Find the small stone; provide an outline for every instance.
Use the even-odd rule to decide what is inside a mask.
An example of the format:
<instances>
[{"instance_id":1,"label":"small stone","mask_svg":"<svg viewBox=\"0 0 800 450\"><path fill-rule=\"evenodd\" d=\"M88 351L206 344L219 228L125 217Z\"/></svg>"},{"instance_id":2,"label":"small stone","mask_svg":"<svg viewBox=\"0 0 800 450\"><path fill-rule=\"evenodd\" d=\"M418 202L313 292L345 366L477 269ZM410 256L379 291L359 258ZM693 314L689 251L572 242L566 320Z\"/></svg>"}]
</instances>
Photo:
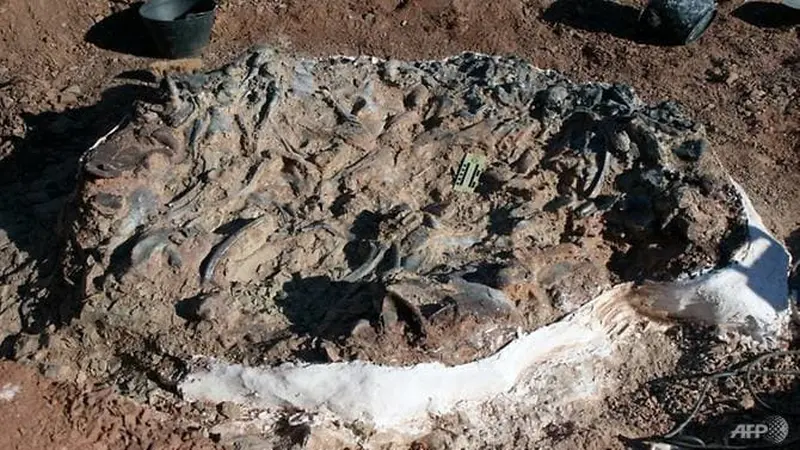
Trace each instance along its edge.
<instances>
[{"instance_id":1,"label":"small stone","mask_svg":"<svg viewBox=\"0 0 800 450\"><path fill-rule=\"evenodd\" d=\"M673 149L674 154L683 160L693 162L698 161L706 150L708 145L705 140L700 139L698 140L694 140L686 141L676 148Z\"/></svg>"},{"instance_id":2,"label":"small stone","mask_svg":"<svg viewBox=\"0 0 800 450\"><path fill-rule=\"evenodd\" d=\"M396 305L394 301L390 297L386 297L382 304L381 318L383 326L388 329L398 322L399 318Z\"/></svg>"},{"instance_id":3,"label":"small stone","mask_svg":"<svg viewBox=\"0 0 800 450\"><path fill-rule=\"evenodd\" d=\"M147 111L141 114L141 118L147 123L153 123L157 122L160 118L158 114L156 112L152 111Z\"/></svg>"},{"instance_id":4,"label":"small stone","mask_svg":"<svg viewBox=\"0 0 800 450\"><path fill-rule=\"evenodd\" d=\"M631 142L630 138L627 133L623 132L615 133L610 139L609 145L610 144L614 152L625 154L629 152L631 148Z\"/></svg>"},{"instance_id":5,"label":"small stone","mask_svg":"<svg viewBox=\"0 0 800 450\"><path fill-rule=\"evenodd\" d=\"M45 377L59 381L65 382L74 379L74 370L69 367L65 365L55 364L46 364L45 367L46 367L43 373Z\"/></svg>"},{"instance_id":6,"label":"small stone","mask_svg":"<svg viewBox=\"0 0 800 450\"><path fill-rule=\"evenodd\" d=\"M555 107L563 105L569 95L568 91L565 87L561 86L555 86L547 89L545 99L548 106L555 106Z\"/></svg>"},{"instance_id":7,"label":"small stone","mask_svg":"<svg viewBox=\"0 0 800 450\"><path fill-rule=\"evenodd\" d=\"M65 106L70 105L72 105L78 102L78 99L76 95L68 92L65 92L58 95L58 103Z\"/></svg>"},{"instance_id":8,"label":"small stone","mask_svg":"<svg viewBox=\"0 0 800 450\"><path fill-rule=\"evenodd\" d=\"M255 220L262 216L263 212L256 206L251 205L247 205L240 213L240 218L244 220Z\"/></svg>"},{"instance_id":9,"label":"small stone","mask_svg":"<svg viewBox=\"0 0 800 450\"><path fill-rule=\"evenodd\" d=\"M217 180L221 177L221 170L217 169L212 169L207 172L206 176L206 180L210 181L208 182L213 182Z\"/></svg>"},{"instance_id":10,"label":"small stone","mask_svg":"<svg viewBox=\"0 0 800 450\"><path fill-rule=\"evenodd\" d=\"M748 394L743 397L740 402L740 405L743 410L749 410L755 407L755 402L752 396Z\"/></svg>"},{"instance_id":11,"label":"small stone","mask_svg":"<svg viewBox=\"0 0 800 450\"><path fill-rule=\"evenodd\" d=\"M108 360L107 367L107 371L112 374L118 372L122 367L122 362L119 358L115 357L113 357Z\"/></svg>"},{"instance_id":12,"label":"small stone","mask_svg":"<svg viewBox=\"0 0 800 450\"><path fill-rule=\"evenodd\" d=\"M231 420L236 420L241 417L242 411L240 405L228 401L218 403L217 408L217 412L224 417Z\"/></svg>"},{"instance_id":13,"label":"small stone","mask_svg":"<svg viewBox=\"0 0 800 450\"><path fill-rule=\"evenodd\" d=\"M324 342L320 345L322 349L325 354L330 362L335 363L341 361L341 358L337 349L334 344L328 342Z\"/></svg>"},{"instance_id":14,"label":"small stone","mask_svg":"<svg viewBox=\"0 0 800 450\"><path fill-rule=\"evenodd\" d=\"M89 369L94 375L98 375L105 374L107 370L108 366L107 360L104 358L97 358L99 359L92 360L89 365Z\"/></svg>"},{"instance_id":15,"label":"small stone","mask_svg":"<svg viewBox=\"0 0 800 450\"><path fill-rule=\"evenodd\" d=\"M361 319L354 327L351 333L352 336L366 339L367 338L374 338L375 334L374 330L369 321Z\"/></svg>"},{"instance_id":16,"label":"small stone","mask_svg":"<svg viewBox=\"0 0 800 450\"><path fill-rule=\"evenodd\" d=\"M709 82L716 83L726 82L730 75L729 71L723 67L715 67L706 71L706 78Z\"/></svg>"},{"instance_id":17,"label":"small stone","mask_svg":"<svg viewBox=\"0 0 800 450\"><path fill-rule=\"evenodd\" d=\"M17 338L13 348L14 359L17 360L28 358L34 356L41 347L39 337L38 335L24 334L20 334Z\"/></svg>"},{"instance_id":18,"label":"small stone","mask_svg":"<svg viewBox=\"0 0 800 450\"><path fill-rule=\"evenodd\" d=\"M526 149L517 161L513 165L514 170L518 173L522 173L523 174L529 172L537 163L537 159L534 153L530 149Z\"/></svg>"},{"instance_id":19,"label":"small stone","mask_svg":"<svg viewBox=\"0 0 800 450\"><path fill-rule=\"evenodd\" d=\"M396 60L389 60L384 63L382 70L382 76L385 81L389 83L396 83L399 78L399 74L400 62Z\"/></svg>"},{"instance_id":20,"label":"small stone","mask_svg":"<svg viewBox=\"0 0 800 450\"><path fill-rule=\"evenodd\" d=\"M146 396L147 404L151 406L155 406L160 402L161 398L160 394L158 389L154 389L147 392Z\"/></svg>"},{"instance_id":21,"label":"small stone","mask_svg":"<svg viewBox=\"0 0 800 450\"><path fill-rule=\"evenodd\" d=\"M220 293L215 293L206 296L200 304L196 312L197 316L203 320L224 323L230 323L238 319L239 315L238 311L230 307L229 303L232 298Z\"/></svg>"},{"instance_id":22,"label":"small stone","mask_svg":"<svg viewBox=\"0 0 800 450\"><path fill-rule=\"evenodd\" d=\"M408 93L404 100L404 106L408 109L412 109L420 107L426 105L430 97L430 93L428 89L422 84L418 84Z\"/></svg>"},{"instance_id":23,"label":"small stone","mask_svg":"<svg viewBox=\"0 0 800 450\"><path fill-rule=\"evenodd\" d=\"M76 85L72 85L62 90L62 93L68 93L72 94L76 96L80 96L82 93L82 91L80 87Z\"/></svg>"},{"instance_id":24,"label":"small stone","mask_svg":"<svg viewBox=\"0 0 800 450\"><path fill-rule=\"evenodd\" d=\"M498 272L496 278L495 283L499 289L504 289L517 284L527 283L531 281L535 276L529 272L526 268L518 264L513 264L502 268Z\"/></svg>"},{"instance_id":25,"label":"small stone","mask_svg":"<svg viewBox=\"0 0 800 450\"><path fill-rule=\"evenodd\" d=\"M0 106L4 109L10 108L14 103L15 101L12 97L8 96L0 95Z\"/></svg>"},{"instance_id":26,"label":"small stone","mask_svg":"<svg viewBox=\"0 0 800 450\"><path fill-rule=\"evenodd\" d=\"M514 174L509 170L507 166L496 165L489 168L482 174L481 181L484 186L488 186L488 191L494 191L499 189L506 183L513 178Z\"/></svg>"}]
</instances>

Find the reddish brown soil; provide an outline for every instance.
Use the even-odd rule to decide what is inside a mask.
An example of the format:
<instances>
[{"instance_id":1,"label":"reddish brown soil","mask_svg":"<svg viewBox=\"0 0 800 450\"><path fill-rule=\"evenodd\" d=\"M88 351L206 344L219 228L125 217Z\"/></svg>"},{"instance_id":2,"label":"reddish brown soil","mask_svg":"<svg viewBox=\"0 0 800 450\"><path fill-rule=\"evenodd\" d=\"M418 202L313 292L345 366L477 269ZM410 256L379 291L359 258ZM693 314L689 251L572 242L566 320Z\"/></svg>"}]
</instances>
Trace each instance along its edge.
<instances>
[{"instance_id":1,"label":"reddish brown soil","mask_svg":"<svg viewBox=\"0 0 800 450\"><path fill-rule=\"evenodd\" d=\"M723 1L717 19L701 41L685 47L661 47L631 40L635 9L584 0L546 14L551 0L497 0L489 3L464 0L342 0L323 2L312 0L222 0L212 43L205 55L206 66L214 66L258 41L309 54L365 54L402 59L437 58L467 50L518 55L543 68L559 69L577 80L619 81L633 85L645 100L678 99L709 127L709 137L722 164L745 186L770 227L782 238L798 237L800 222L800 36L799 15L789 10L778 11L775 21L754 18L752 6L740 10L741 2ZM128 82L117 77L124 72L146 68L153 60L100 48L84 40L88 30L106 17L127 7L129 0L0 0L0 189L32 168L42 170L42 159L27 160L18 153L34 148L43 155L57 154L62 144L30 140L33 124L65 136L102 122L104 112L96 109L81 109L98 101L103 90ZM0 448L83 448L100 442L111 448L187 448L181 432L118 398L96 393L81 394L73 387L51 385L24 369L7 364L0 365L0 390L5 383L17 383L22 389L12 402L0 401L0 415L7 420L0 435ZM112 28L110 47L140 48L146 37L140 29L123 25ZM86 122L78 125L41 112L54 111L86 112ZM54 224L43 223L44 234L35 238L46 254ZM2 273L22 262L4 260ZM93 400L94 406L77 412L74 407ZM18 208L25 208L25 200L13 199ZM105 427L90 425L97 417ZM9 307L0 303L0 316ZM0 323L0 339L7 334ZM200 447L206 445L201 438L194 441ZM652 426L663 431L663 423Z\"/></svg>"},{"instance_id":2,"label":"reddish brown soil","mask_svg":"<svg viewBox=\"0 0 800 450\"><path fill-rule=\"evenodd\" d=\"M215 445L211 440L203 437L198 430L193 431L167 423L164 416L104 390L81 392L74 386L60 385L41 377L31 369L3 362L0 366L0 414L3 418L3 431L0 435L0 448L8 450L60 449L65 450L94 449L175 449L188 450L215 449Z\"/></svg>"}]
</instances>

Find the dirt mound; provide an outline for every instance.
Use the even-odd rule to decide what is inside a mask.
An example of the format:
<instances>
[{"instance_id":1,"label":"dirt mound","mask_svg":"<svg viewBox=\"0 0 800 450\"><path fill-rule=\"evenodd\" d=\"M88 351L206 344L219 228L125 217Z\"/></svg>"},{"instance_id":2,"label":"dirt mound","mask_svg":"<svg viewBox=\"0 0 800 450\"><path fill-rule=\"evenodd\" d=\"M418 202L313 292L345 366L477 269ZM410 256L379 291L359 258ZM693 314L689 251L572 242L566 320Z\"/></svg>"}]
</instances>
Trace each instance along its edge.
<instances>
[{"instance_id":1,"label":"dirt mound","mask_svg":"<svg viewBox=\"0 0 800 450\"><path fill-rule=\"evenodd\" d=\"M644 105L626 85L574 84L556 72L537 70L521 60L466 54L446 60L407 63L366 58L299 59L262 49L216 71L165 80L163 103L140 103L133 118L83 156L78 189L64 216L67 241L62 265L79 320L43 339L22 336L16 343L16 357L34 356L62 374L85 373L114 380L126 392L142 395L156 386L173 391L193 355L215 355L246 364L353 359L402 364L433 360L455 365L494 353L521 331L533 330L575 310L605 288L622 281L665 280L721 265L742 241L743 218L733 189L709 153L702 129L672 104ZM485 158L485 167L463 165L472 158Z\"/></svg>"}]
</instances>

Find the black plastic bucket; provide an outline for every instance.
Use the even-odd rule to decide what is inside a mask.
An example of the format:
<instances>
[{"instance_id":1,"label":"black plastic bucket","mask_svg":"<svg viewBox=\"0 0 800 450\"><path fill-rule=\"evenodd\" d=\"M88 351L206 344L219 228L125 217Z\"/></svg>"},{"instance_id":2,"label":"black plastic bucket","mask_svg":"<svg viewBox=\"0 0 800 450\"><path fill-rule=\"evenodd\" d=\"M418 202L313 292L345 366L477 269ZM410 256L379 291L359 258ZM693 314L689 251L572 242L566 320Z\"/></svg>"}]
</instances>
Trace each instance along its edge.
<instances>
[{"instance_id":1,"label":"black plastic bucket","mask_svg":"<svg viewBox=\"0 0 800 450\"><path fill-rule=\"evenodd\" d=\"M688 44L695 41L708 29L716 14L716 2L712 0L650 0L640 17L640 23L646 32L665 43L676 45Z\"/></svg>"},{"instance_id":2,"label":"black plastic bucket","mask_svg":"<svg viewBox=\"0 0 800 450\"><path fill-rule=\"evenodd\" d=\"M139 9L139 13L154 41L156 47L163 57L172 58L185 58L199 55L209 42L215 18L217 3L213 0L150 0Z\"/></svg>"}]
</instances>

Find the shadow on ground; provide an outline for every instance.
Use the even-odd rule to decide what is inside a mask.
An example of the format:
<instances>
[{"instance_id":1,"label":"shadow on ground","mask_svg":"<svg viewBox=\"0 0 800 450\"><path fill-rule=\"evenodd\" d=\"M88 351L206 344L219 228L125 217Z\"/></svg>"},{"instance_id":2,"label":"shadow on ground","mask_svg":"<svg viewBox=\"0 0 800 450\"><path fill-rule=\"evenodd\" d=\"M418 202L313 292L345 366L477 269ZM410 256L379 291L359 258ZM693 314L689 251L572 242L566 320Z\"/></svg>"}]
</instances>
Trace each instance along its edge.
<instances>
[{"instance_id":1,"label":"shadow on ground","mask_svg":"<svg viewBox=\"0 0 800 450\"><path fill-rule=\"evenodd\" d=\"M786 245L792 257L793 268L790 274L789 285L790 292L791 290L797 291L800 295L800 229L793 231L786 240Z\"/></svg>"},{"instance_id":2,"label":"shadow on ground","mask_svg":"<svg viewBox=\"0 0 800 450\"><path fill-rule=\"evenodd\" d=\"M733 12L733 16L754 26L762 28L786 28L800 24L800 11L781 4L767 2L756 1L746 3Z\"/></svg>"},{"instance_id":3,"label":"shadow on ground","mask_svg":"<svg viewBox=\"0 0 800 450\"><path fill-rule=\"evenodd\" d=\"M374 322L379 318L381 303L386 294L384 288L380 283L370 282L352 282L335 281L323 275L305 278L296 278L284 284L283 290L286 294L284 298L277 302L291 323L294 332L324 339L334 339L348 336L357 322L362 319Z\"/></svg>"},{"instance_id":4,"label":"shadow on ground","mask_svg":"<svg viewBox=\"0 0 800 450\"><path fill-rule=\"evenodd\" d=\"M24 300L19 308L24 332L37 333L51 323L62 324L79 312L79 302L61 294L57 286L62 277L57 266L61 244L58 234L58 221L61 213L75 187L79 159L83 153L131 112L137 100L154 96L157 91L153 88L140 85L126 84L107 89L97 104L64 111L22 115L27 130L24 137L4 136L3 140L12 142L13 151L0 161L0 231L26 260L21 265L18 261L0 261L4 265L25 266L25 270L38 271L38 276L22 284L16 295ZM0 276L0 284L20 285L20 275L10 271Z\"/></svg>"},{"instance_id":5,"label":"shadow on ground","mask_svg":"<svg viewBox=\"0 0 800 450\"><path fill-rule=\"evenodd\" d=\"M105 18L91 27L85 36L85 41L103 49L125 54L142 57L156 57L156 51L148 35L138 11L144 2L137 2L128 7Z\"/></svg>"},{"instance_id":6,"label":"shadow on ground","mask_svg":"<svg viewBox=\"0 0 800 450\"><path fill-rule=\"evenodd\" d=\"M607 33L616 37L640 43L655 43L653 39L648 39L645 33L641 32L638 21L640 13L638 9L628 5L624 5L608 0L559 0L554 3L543 13L542 18L546 22L562 24L574 28L586 31Z\"/></svg>"},{"instance_id":7,"label":"shadow on ground","mask_svg":"<svg viewBox=\"0 0 800 450\"><path fill-rule=\"evenodd\" d=\"M788 236L786 240L786 244L787 248L792 255L794 261L800 260L800 229L796 229Z\"/></svg>"}]
</instances>

